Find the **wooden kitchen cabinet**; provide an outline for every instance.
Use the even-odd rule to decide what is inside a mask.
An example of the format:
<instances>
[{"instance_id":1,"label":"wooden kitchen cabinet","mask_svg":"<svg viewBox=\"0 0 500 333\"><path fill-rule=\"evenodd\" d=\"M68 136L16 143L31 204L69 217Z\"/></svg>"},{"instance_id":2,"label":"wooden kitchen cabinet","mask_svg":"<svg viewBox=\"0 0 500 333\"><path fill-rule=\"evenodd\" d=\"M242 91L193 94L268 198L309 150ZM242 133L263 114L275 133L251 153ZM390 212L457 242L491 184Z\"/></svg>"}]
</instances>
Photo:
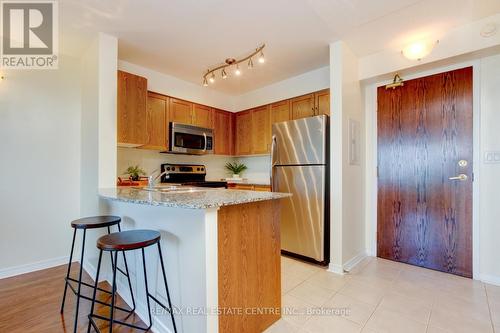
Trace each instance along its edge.
<instances>
[{"instance_id":1,"label":"wooden kitchen cabinet","mask_svg":"<svg viewBox=\"0 0 500 333\"><path fill-rule=\"evenodd\" d=\"M330 89L326 89L315 93L315 115L330 115Z\"/></svg>"},{"instance_id":2,"label":"wooden kitchen cabinet","mask_svg":"<svg viewBox=\"0 0 500 333\"><path fill-rule=\"evenodd\" d=\"M289 100L286 100L271 104L270 108L271 116L271 124L273 124L277 122L287 121L291 119L290 108L290 102Z\"/></svg>"},{"instance_id":3,"label":"wooden kitchen cabinet","mask_svg":"<svg viewBox=\"0 0 500 333\"><path fill-rule=\"evenodd\" d=\"M147 101L147 112L146 121L147 135L148 139L146 145L139 147L144 149L167 150L168 148L168 106L168 97L150 92L149 91Z\"/></svg>"},{"instance_id":4,"label":"wooden kitchen cabinet","mask_svg":"<svg viewBox=\"0 0 500 333\"><path fill-rule=\"evenodd\" d=\"M134 145L140 146L147 143L147 126L146 122L147 94L147 79L142 77L121 71L118 71L117 78L117 84L118 88L117 95L117 139L119 144Z\"/></svg>"},{"instance_id":5,"label":"wooden kitchen cabinet","mask_svg":"<svg viewBox=\"0 0 500 333\"><path fill-rule=\"evenodd\" d=\"M173 98L169 98L169 122L176 122L186 124L192 124L192 119L193 103L186 101L178 99Z\"/></svg>"},{"instance_id":6,"label":"wooden kitchen cabinet","mask_svg":"<svg viewBox=\"0 0 500 333\"><path fill-rule=\"evenodd\" d=\"M298 119L307 117L311 117L315 115L315 98L314 94L308 94L306 95L290 99L290 106L292 115L292 119Z\"/></svg>"},{"instance_id":7,"label":"wooden kitchen cabinet","mask_svg":"<svg viewBox=\"0 0 500 333\"><path fill-rule=\"evenodd\" d=\"M234 151L234 139L233 141L234 133L234 114L230 112L214 109L213 112L213 117L215 148L215 154L220 155L232 155Z\"/></svg>"},{"instance_id":8,"label":"wooden kitchen cabinet","mask_svg":"<svg viewBox=\"0 0 500 333\"><path fill-rule=\"evenodd\" d=\"M242 183L231 183L227 185L229 189L243 190L262 191L267 192L271 192L271 186L269 185L254 184Z\"/></svg>"},{"instance_id":9,"label":"wooden kitchen cabinet","mask_svg":"<svg viewBox=\"0 0 500 333\"><path fill-rule=\"evenodd\" d=\"M253 133L252 126L252 114L250 109L249 110L236 113L235 124L236 129L235 136L235 155L248 155L252 154L252 137Z\"/></svg>"},{"instance_id":10,"label":"wooden kitchen cabinet","mask_svg":"<svg viewBox=\"0 0 500 333\"><path fill-rule=\"evenodd\" d=\"M270 152L271 136L271 124L270 109L268 105L261 107L251 110L252 126L252 143L251 154L265 154Z\"/></svg>"},{"instance_id":11,"label":"wooden kitchen cabinet","mask_svg":"<svg viewBox=\"0 0 500 333\"><path fill-rule=\"evenodd\" d=\"M212 117L212 110L210 107L198 104L194 104L193 106L192 115L192 121L191 123L196 126L207 128L213 128Z\"/></svg>"}]
</instances>

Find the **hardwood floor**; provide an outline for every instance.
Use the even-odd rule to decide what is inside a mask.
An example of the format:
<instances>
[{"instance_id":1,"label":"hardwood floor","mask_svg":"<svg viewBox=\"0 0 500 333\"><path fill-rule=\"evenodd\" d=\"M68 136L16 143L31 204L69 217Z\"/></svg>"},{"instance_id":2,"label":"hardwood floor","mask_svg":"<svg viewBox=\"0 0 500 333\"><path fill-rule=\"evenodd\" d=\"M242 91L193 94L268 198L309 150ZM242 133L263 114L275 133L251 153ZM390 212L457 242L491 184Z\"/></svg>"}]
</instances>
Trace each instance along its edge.
<instances>
[{"instance_id":1,"label":"hardwood floor","mask_svg":"<svg viewBox=\"0 0 500 333\"><path fill-rule=\"evenodd\" d=\"M60 314L60 308L64 287L64 277L68 266L64 265L49 269L0 280L0 332L4 333L11 332L22 332L26 333L33 332L41 333L46 332L54 333L59 332L73 332L74 315L76 298L69 288L67 293L64 314ZM87 316L90 310L90 302L82 298L80 305L78 324L78 332L87 332L88 320ZM146 326L138 316L133 313L126 321L134 324ZM101 315L109 317L109 308L99 304L96 311ZM115 325L113 332L136 332L127 327ZM110 295L103 293L98 293L98 298L103 301L110 302ZM115 318L122 320L127 316L122 311L115 311ZM72 276L75 278L80 266L75 262L72 267ZM97 321L100 330L110 326L104 321ZM104 289L111 290L110 285L106 282L101 282L99 286ZM92 297L92 289L85 287L83 294ZM117 305L129 308L122 299L118 297ZM84 281L92 283L90 276L84 272Z\"/></svg>"}]
</instances>

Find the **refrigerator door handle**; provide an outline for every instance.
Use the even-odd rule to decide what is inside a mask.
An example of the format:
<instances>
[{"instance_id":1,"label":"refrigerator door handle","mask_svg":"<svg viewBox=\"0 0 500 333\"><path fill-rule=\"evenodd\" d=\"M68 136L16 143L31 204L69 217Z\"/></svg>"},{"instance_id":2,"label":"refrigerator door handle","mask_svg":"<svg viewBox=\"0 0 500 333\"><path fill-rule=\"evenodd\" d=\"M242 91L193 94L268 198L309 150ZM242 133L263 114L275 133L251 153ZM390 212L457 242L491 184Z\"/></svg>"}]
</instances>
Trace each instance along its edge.
<instances>
[{"instance_id":1,"label":"refrigerator door handle","mask_svg":"<svg viewBox=\"0 0 500 333\"><path fill-rule=\"evenodd\" d=\"M275 164L275 159L277 148L276 135L273 135L272 137L271 148L271 170L270 177L271 191L273 191L275 190L274 181L274 171L276 163Z\"/></svg>"}]
</instances>

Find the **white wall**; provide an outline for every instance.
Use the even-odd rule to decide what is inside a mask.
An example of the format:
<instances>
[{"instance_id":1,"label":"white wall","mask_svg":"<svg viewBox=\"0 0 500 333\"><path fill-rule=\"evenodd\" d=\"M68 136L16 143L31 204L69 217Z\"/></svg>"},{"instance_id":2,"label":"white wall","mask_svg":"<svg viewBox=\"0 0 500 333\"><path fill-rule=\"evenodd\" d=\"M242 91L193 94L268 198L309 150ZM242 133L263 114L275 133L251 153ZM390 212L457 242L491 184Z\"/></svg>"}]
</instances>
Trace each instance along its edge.
<instances>
[{"instance_id":1,"label":"white wall","mask_svg":"<svg viewBox=\"0 0 500 333\"><path fill-rule=\"evenodd\" d=\"M168 75L143 67L121 60L118 63L118 69L131 73L148 78L148 90L186 100L206 105L228 111L239 111L236 107L236 97L222 93L206 87L179 79L175 77Z\"/></svg>"},{"instance_id":2,"label":"white wall","mask_svg":"<svg viewBox=\"0 0 500 333\"><path fill-rule=\"evenodd\" d=\"M81 71L79 59L61 55L59 70L12 70L4 73L6 78L0 84L0 173L2 177L0 184L0 277L23 272L30 269L21 265L31 264L38 268L65 263L71 242L70 220L80 217L80 108L81 89L80 82Z\"/></svg>"},{"instance_id":3,"label":"white wall","mask_svg":"<svg viewBox=\"0 0 500 333\"><path fill-rule=\"evenodd\" d=\"M331 259L330 270L337 273L342 273L344 269L348 269L364 256L366 252L365 238L364 195L364 175L365 171L364 146L364 98L358 78L358 59L344 42L340 41L330 45L331 85L331 122L330 126L331 136L331 240ZM350 120L358 121L359 125L360 135L358 139L359 159L357 165L351 165L349 157L350 147L349 124Z\"/></svg>"},{"instance_id":4,"label":"white wall","mask_svg":"<svg viewBox=\"0 0 500 333\"><path fill-rule=\"evenodd\" d=\"M500 261L498 255L498 242L500 234L500 207L499 203L500 193L500 164L486 164L483 159L479 167L480 172L479 177L480 186L479 193L479 209L480 247L479 251L480 259L480 264L479 273L482 280L500 285ZM500 129L500 54L482 59L480 68L481 76L481 85L480 89L481 93L480 108L481 115L480 128L480 151L482 159L486 151L500 151L500 141L498 137Z\"/></svg>"},{"instance_id":5,"label":"white wall","mask_svg":"<svg viewBox=\"0 0 500 333\"><path fill-rule=\"evenodd\" d=\"M315 70L310 71L294 77L289 78L238 96L236 100L236 110L239 111L259 106L294 97L324 89L329 88L330 82L330 76L329 65Z\"/></svg>"}]
</instances>

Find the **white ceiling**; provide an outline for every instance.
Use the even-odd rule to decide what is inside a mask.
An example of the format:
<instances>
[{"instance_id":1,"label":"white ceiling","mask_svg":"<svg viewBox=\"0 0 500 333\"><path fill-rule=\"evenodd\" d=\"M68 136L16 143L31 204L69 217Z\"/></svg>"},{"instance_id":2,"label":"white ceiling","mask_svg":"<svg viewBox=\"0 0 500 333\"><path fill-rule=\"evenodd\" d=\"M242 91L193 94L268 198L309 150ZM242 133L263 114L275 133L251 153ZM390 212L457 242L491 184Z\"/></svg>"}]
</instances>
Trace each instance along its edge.
<instances>
[{"instance_id":1,"label":"white ceiling","mask_svg":"<svg viewBox=\"0 0 500 333\"><path fill-rule=\"evenodd\" d=\"M341 39L346 41L358 56L365 56L389 48L399 49L413 39L425 37L438 38L451 28L500 12L500 0L266 0L241 1L217 0L117 0L113 1L91 0L61 0L62 32L105 32L119 37L119 58L124 60L193 82L201 84L201 76L208 67L221 63L225 58L244 56L264 41L267 45L265 52L267 61L265 65L256 65L251 71L242 66L243 74L240 78L232 77L223 81L219 78L210 88L233 95L238 95L307 71L328 65L328 46L330 42Z\"/></svg>"}]
</instances>

